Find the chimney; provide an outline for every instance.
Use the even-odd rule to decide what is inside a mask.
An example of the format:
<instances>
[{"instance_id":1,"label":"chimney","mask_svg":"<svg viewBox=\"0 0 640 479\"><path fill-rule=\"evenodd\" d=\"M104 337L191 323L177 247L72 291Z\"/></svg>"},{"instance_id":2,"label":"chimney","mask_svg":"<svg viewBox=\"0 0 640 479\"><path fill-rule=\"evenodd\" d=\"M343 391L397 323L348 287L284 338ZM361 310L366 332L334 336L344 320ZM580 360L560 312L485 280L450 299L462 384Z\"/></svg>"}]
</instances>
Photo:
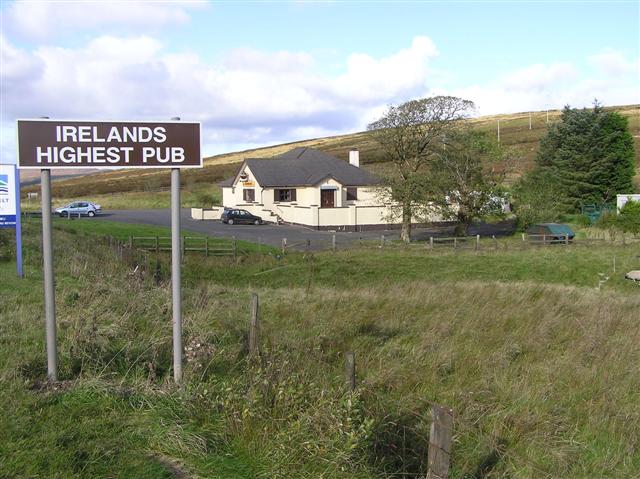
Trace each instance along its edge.
<instances>
[{"instance_id":1,"label":"chimney","mask_svg":"<svg viewBox=\"0 0 640 479\"><path fill-rule=\"evenodd\" d=\"M359 150L354 148L349 151L349 162L352 166L359 167Z\"/></svg>"}]
</instances>

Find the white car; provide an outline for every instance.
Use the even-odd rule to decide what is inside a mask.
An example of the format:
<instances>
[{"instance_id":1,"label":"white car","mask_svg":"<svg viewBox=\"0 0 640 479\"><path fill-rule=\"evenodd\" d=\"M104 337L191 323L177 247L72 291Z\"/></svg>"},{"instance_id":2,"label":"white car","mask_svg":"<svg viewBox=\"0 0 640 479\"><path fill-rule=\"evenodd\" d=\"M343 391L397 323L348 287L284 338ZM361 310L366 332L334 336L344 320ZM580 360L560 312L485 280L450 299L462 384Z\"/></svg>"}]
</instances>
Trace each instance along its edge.
<instances>
[{"instance_id":1,"label":"white car","mask_svg":"<svg viewBox=\"0 0 640 479\"><path fill-rule=\"evenodd\" d=\"M55 209L55 213L62 217L66 217L68 216L75 217L85 215L91 217L93 217L101 212L101 206L87 201L78 201L67 204L66 206Z\"/></svg>"}]
</instances>

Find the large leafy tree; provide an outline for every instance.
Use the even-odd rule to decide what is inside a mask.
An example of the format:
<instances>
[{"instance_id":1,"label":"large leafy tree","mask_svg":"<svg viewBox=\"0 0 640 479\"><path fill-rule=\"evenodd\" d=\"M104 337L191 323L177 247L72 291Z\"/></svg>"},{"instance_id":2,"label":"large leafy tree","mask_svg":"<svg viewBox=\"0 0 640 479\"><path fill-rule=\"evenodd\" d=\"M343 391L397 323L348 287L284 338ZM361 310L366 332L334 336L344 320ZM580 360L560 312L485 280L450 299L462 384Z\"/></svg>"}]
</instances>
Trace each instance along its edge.
<instances>
[{"instance_id":1,"label":"large leafy tree","mask_svg":"<svg viewBox=\"0 0 640 479\"><path fill-rule=\"evenodd\" d=\"M401 239L406 242L410 241L412 220L425 200L428 164L441 151L443 140L456 129L459 123L474 107L472 102L455 97L445 96L438 96L409 101L398 106L390 106L380 119L367 126L374 138L380 145L386 157L392 164L395 171L387 182L391 192L391 199L400 205L402 222Z\"/></svg>"},{"instance_id":2,"label":"large leafy tree","mask_svg":"<svg viewBox=\"0 0 640 479\"><path fill-rule=\"evenodd\" d=\"M554 221L564 212L564 208L560 199L563 198L563 191L556 176L547 170L535 169L524 174L514 186L512 191L519 228L524 229L537 222Z\"/></svg>"},{"instance_id":3,"label":"large leafy tree","mask_svg":"<svg viewBox=\"0 0 640 479\"><path fill-rule=\"evenodd\" d=\"M635 173L635 159L633 139L629 131L627 119L616 112L606 111L596 102L592 109L572 109L567 106L563 111L560 122L551 125L546 135L541 141L537 159L537 169L556 178L563 193L558 199L566 211L576 210L581 204L590 203L610 202L619 193L627 193L633 190L632 179Z\"/></svg>"},{"instance_id":4,"label":"large leafy tree","mask_svg":"<svg viewBox=\"0 0 640 479\"><path fill-rule=\"evenodd\" d=\"M493 137L484 132L475 131L468 128L460 128L449 135L441 150L429 164L429 181L427 185L429 204L446 217L457 221L456 235L467 235L468 228L474 219L480 219L488 215L501 212L502 180L510 168L510 158Z\"/></svg>"}]
</instances>

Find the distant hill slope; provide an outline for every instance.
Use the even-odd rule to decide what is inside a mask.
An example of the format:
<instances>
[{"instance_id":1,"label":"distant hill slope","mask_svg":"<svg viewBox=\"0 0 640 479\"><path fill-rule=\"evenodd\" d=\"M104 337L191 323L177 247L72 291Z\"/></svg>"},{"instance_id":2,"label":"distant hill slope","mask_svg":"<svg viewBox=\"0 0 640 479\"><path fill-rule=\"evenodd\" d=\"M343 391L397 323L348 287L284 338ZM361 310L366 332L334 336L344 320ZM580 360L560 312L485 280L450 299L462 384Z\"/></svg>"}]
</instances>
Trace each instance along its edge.
<instances>
[{"instance_id":1,"label":"distant hill slope","mask_svg":"<svg viewBox=\"0 0 640 479\"><path fill-rule=\"evenodd\" d=\"M196 183L208 182L215 183L234 174L244 158L271 157L297 147L305 146L319 149L347 161L349 149L357 147L360 151L361 165L378 173L384 173L389 170L389 165L367 131L351 134L306 140L266 147L205 157L205 168L196 170L184 170L182 176L183 184L188 187ZM516 167L515 177L531 168L538 148L540 138L547 132L547 115L550 122L556 121L561 113L558 109L547 112L530 112L479 117L469 121L479 130L497 133L500 124L500 141L504 146L516 149L519 153L520 160ZM84 176L55 181L53 185L53 193L57 196L71 197L92 194L117 193L117 192L155 190L170 184L169 170L123 170L103 171ZM608 108L619 112L629 118L630 127L635 140L636 160L640 173L640 105L629 105ZM40 187L33 185L22 189L26 191L35 191ZM637 175L635 184L640 185L640 175ZM531 115L531 129L528 127Z\"/></svg>"}]
</instances>

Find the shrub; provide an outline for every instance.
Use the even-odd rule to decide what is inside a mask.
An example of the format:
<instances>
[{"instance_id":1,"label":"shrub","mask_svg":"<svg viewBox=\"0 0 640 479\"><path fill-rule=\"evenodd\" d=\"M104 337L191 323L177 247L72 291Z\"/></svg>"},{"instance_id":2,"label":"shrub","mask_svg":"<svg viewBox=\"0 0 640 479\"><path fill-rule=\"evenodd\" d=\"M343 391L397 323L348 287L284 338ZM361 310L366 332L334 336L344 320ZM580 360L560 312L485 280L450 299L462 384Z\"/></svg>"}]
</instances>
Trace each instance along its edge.
<instances>
[{"instance_id":1,"label":"shrub","mask_svg":"<svg viewBox=\"0 0 640 479\"><path fill-rule=\"evenodd\" d=\"M621 209L617 218L617 222L620 229L625 232L630 232L637 236L640 232L640 202L636 201L628 201Z\"/></svg>"},{"instance_id":2,"label":"shrub","mask_svg":"<svg viewBox=\"0 0 640 479\"><path fill-rule=\"evenodd\" d=\"M560 221L564 223L573 223L579 226L584 227L588 227L592 224L588 216L584 214L564 214L559 217Z\"/></svg>"},{"instance_id":3,"label":"shrub","mask_svg":"<svg viewBox=\"0 0 640 479\"><path fill-rule=\"evenodd\" d=\"M605 229L616 229L618 226L617 221L617 217L615 213L607 212L603 212L595 224L598 228Z\"/></svg>"},{"instance_id":4,"label":"shrub","mask_svg":"<svg viewBox=\"0 0 640 479\"><path fill-rule=\"evenodd\" d=\"M211 207L215 202L216 201L214 195L210 193L206 193L202 192L197 194L197 200L200 205L204 207Z\"/></svg>"},{"instance_id":5,"label":"shrub","mask_svg":"<svg viewBox=\"0 0 640 479\"><path fill-rule=\"evenodd\" d=\"M564 212L562 204L563 193L557 182L556 178L548 172L534 171L524 175L514 187L513 191L514 205L514 211L517 216L519 229L523 230L535 223L547 221L554 221Z\"/></svg>"}]
</instances>

